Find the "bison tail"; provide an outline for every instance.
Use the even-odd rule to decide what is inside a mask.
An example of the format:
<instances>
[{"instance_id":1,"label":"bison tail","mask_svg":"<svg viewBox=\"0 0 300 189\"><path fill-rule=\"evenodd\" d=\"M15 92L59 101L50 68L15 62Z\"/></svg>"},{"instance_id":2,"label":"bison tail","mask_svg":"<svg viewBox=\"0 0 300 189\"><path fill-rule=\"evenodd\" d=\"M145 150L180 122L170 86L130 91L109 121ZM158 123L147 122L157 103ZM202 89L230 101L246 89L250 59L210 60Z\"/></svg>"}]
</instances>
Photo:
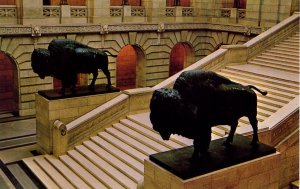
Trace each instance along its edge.
<instances>
[{"instance_id":1,"label":"bison tail","mask_svg":"<svg viewBox=\"0 0 300 189\"><path fill-rule=\"evenodd\" d=\"M263 96L267 95L267 91L262 91L256 87L252 85L248 85L249 88L252 89L253 89L259 92L263 95L265 95Z\"/></svg>"},{"instance_id":2,"label":"bison tail","mask_svg":"<svg viewBox=\"0 0 300 189\"><path fill-rule=\"evenodd\" d=\"M117 57L117 55L114 55L107 50L102 51L108 54L113 57Z\"/></svg>"}]
</instances>

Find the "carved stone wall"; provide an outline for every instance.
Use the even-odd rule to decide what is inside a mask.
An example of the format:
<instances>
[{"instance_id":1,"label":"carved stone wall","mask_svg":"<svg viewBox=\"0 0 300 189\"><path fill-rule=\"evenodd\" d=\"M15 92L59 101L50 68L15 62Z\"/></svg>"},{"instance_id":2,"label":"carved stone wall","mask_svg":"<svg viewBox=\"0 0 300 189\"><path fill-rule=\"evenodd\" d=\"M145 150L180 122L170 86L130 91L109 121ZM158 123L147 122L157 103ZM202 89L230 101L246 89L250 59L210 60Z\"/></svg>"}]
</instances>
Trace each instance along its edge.
<instances>
[{"instance_id":1,"label":"carved stone wall","mask_svg":"<svg viewBox=\"0 0 300 189\"><path fill-rule=\"evenodd\" d=\"M61 25L53 26L31 26L33 27L22 26L0 27L0 50L8 54L13 58L17 65L18 72L19 104L19 113L21 116L30 115L35 115L35 95L38 90L53 89L53 80L50 76L44 80L40 79L32 70L31 65L31 54L34 48L47 48L51 40L57 38L66 38L75 40L95 48L108 50L116 56L123 47L129 44L139 47L145 57L143 70L138 70L144 75L138 77L146 79L141 87L151 87L169 77L169 63L170 53L173 47L178 43L188 43L192 48L194 52L194 60L196 61L215 51L221 44L240 44L245 42L250 39L250 35L244 35L248 28L227 25L207 24L200 24L194 23L192 24L168 24L160 26L156 24L147 24L141 25L136 24L99 25L71 25L65 26ZM116 58L109 57L109 67L111 74L113 86L116 82ZM104 74L100 71L96 83L105 83L106 81ZM251 36L256 35L260 30L253 28Z\"/></svg>"}]
</instances>

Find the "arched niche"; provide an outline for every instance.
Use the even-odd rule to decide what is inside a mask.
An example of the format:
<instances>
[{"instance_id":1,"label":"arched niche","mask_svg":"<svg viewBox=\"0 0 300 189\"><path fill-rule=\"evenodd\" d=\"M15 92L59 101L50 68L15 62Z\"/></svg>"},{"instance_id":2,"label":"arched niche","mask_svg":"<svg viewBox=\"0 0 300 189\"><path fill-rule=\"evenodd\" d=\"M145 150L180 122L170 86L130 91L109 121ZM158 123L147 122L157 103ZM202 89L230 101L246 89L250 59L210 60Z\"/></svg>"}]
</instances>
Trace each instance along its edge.
<instances>
[{"instance_id":1,"label":"arched niche","mask_svg":"<svg viewBox=\"0 0 300 189\"><path fill-rule=\"evenodd\" d=\"M194 59L194 55L192 47L187 43L177 43L172 49L170 55L169 72L169 76L171 76L177 73L183 69L189 66L193 63Z\"/></svg>"},{"instance_id":2,"label":"arched niche","mask_svg":"<svg viewBox=\"0 0 300 189\"><path fill-rule=\"evenodd\" d=\"M116 87L121 89L122 90L135 88L140 87L145 87L146 85L145 74L145 56L142 50L139 46L133 45L125 45L121 50L116 60Z\"/></svg>"},{"instance_id":3,"label":"arched niche","mask_svg":"<svg viewBox=\"0 0 300 189\"><path fill-rule=\"evenodd\" d=\"M18 115L19 107L19 82L18 84L19 79L17 65L14 59L8 54L2 51L0 51L0 103L0 113L11 113L15 115Z\"/></svg>"}]
</instances>

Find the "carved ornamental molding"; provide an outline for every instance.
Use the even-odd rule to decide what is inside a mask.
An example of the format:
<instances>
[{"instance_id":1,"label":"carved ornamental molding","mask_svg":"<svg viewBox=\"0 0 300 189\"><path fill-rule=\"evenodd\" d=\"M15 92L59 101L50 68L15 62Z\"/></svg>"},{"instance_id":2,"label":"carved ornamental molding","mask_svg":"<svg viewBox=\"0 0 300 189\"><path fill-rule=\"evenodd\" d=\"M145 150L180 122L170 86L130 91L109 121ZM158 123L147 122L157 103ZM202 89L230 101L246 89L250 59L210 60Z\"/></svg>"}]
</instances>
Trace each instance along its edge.
<instances>
[{"instance_id":1,"label":"carved ornamental molding","mask_svg":"<svg viewBox=\"0 0 300 189\"><path fill-rule=\"evenodd\" d=\"M100 24L96 25L97 24L87 24L85 25L67 25L37 26L33 27L29 26L0 26L0 35L13 35L11 36L20 35L30 35L38 33L39 35L58 34L65 34L88 33L98 33L104 29ZM262 32L261 28L252 28L254 27L248 28L244 26L238 26L217 24L205 23L163 23L165 32L177 30L210 30L225 31L241 33L249 33L250 28L251 34L259 34ZM133 31L138 32L157 32L158 28L158 23L140 24L136 24L115 24L107 25L105 29L105 33L131 32ZM38 27L39 31L32 31Z\"/></svg>"}]
</instances>

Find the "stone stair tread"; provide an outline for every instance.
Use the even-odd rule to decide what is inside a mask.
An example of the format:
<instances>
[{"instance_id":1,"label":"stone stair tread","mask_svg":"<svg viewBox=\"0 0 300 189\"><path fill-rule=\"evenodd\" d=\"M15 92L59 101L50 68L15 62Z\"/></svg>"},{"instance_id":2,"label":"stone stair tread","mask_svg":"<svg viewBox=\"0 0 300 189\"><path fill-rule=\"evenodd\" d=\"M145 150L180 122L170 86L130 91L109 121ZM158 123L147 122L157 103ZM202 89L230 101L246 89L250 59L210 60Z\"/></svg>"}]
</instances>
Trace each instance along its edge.
<instances>
[{"instance_id":1,"label":"stone stair tread","mask_svg":"<svg viewBox=\"0 0 300 189\"><path fill-rule=\"evenodd\" d=\"M252 65L262 66L264 67L268 67L273 69L277 69L281 71L285 71L295 73L295 74L299 73L299 69L295 67L280 65L282 64L273 63L269 63L258 61L249 61L248 63Z\"/></svg>"},{"instance_id":2,"label":"stone stair tread","mask_svg":"<svg viewBox=\"0 0 300 189\"><path fill-rule=\"evenodd\" d=\"M95 165L102 171L105 173L105 176L111 178L116 181L124 187L127 188L133 189L137 187L137 183L136 183L121 172L117 169L115 168L111 165L96 154L84 146L82 145L75 147L76 151L78 152L87 159ZM103 178L103 174L101 177Z\"/></svg>"},{"instance_id":3,"label":"stone stair tread","mask_svg":"<svg viewBox=\"0 0 300 189\"><path fill-rule=\"evenodd\" d=\"M267 49L266 51L263 51L268 53L282 55L288 56L299 57L299 53L297 52L291 52L279 49L274 49L275 48L271 49Z\"/></svg>"},{"instance_id":4,"label":"stone stair tread","mask_svg":"<svg viewBox=\"0 0 300 189\"><path fill-rule=\"evenodd\" d=\"M171 140L176 141L176 142L181 144L185 146L188 146L193 145L193 140L182 136L181 135L173 134L172 134L170 138Z\"/></svg>"},{"instance_id":5,"label":"stone stair tread","mask_svg":"<svg viewBox=\"0 0 300 189\"><path fill-rule=\"evenodd\" d=\"M53 156L47 155L45 155L45 157L50 164L54 167L71 183L77 188L81 188L83 189L90 188L90 186L89 186L79 177L63 163L60 160Z\"/></svg>"},{"instance_id":6,"label":"stone stair tread","mask_svg":"<svg viewBox=\"0 0 300 189\"><path fill-rule=\"evenodd\" d=\"M299 47L293 46L289 44L283 43L278 43L280 44L276 44L274 48L278 47L283 48L285 48L289 50L295 51L299 50Z\"/></svg>"},{"instance_id":7,"label":"stone stair tread","mask_svg":"<svg viewBox=\"0 0 300 189\"><path fill-rule=\"evenodd\" d=\"M62 175L43 157L45 156L38 156L34 158L34 160L43 170L59 187L70 188L70 189L73 188L75 189L75 187Z\"/></svg>"},{"instance_id":8,"label":"stone stair tread","mask_svg":"<svg viewBox=\"0 0 300 189\"><path fill-rule=\"evenodd\" d=\"M69 150L67 153L68 155L74 159L78 163L87 170L95 177L104 184L108 187L110 187L118 189L123 189L124 187L107 175L105 172L98 168L98 167L88 160L76 150Z\"/></svg>"},{"instance_id":9,"label":"stone stair tread","mask_svg":"<svg viewBox=\"0 0 300 189\"><path fill-rule=\"evenodd\" d=\"M113 124L113 127L117 128L119 130L129 136L137 140L151 148L155 150L156 151L161 152L166 151L171 149L164 146L159 143L156 142L156 141L149 138L135 131L120 123L115 123L117 124Z\"/></svg>"},{"instance_id":10,"label":"stone stair tread","mask_svg":"<svg viewBox=\"0 0 300 189\"><path fill-rule=\"evenodd\" d=\"M275 89L266 84L267 85L261 84L253 83L253 80L250 80L245 77L246 78L244 78L237 76L237 77L230 75L224 74L222 73L221 75L228 77L233 81L240 83L244 85L255 84L253 85L259 86L260 91L261 90L264 90L268 92L268 94L273 94L271 95L277 96L280 98L284 98L285 100L289 100L293 99L296 95L291 93L290 91L286 91L280 88L282 90L278 90L279 87L282 87L280 86L275 86ZM257 92L258 96L262 96L258 93ZM288 90L290 89L288 88L284 88ZM264 97L267 98L269 97Z\"/></svg>"},{"instance_id":11,"label":"stone stair tread","mask_svg":"<svg viewBox=\"0 0 300 189\"><path fill-rule=\"evenodd\" d=\"M93 175L80 165L73 159L69 156L67 155L63 155L59 157L62 162L63 162L72 170L88 183L91 187L96 188L102 189L107 188L106 186L93 176Z\"/></svg>"},{"instance_id":12,"label":"stone stair tread","mask_svg":"<svg viewBox=\"0 0 300 189\"><path fill-rule=\"evenodd\" d=\"M152 124L150 120L150 112L145 112L147 113L142 113L138 114L130 115L127 116L128 119L133 121L143 126L145 126L152 129Z\"/></svg>"},{"instance_id":13,"label":"stone stair tread","mask_svg":"<svg viewBox=\"0 0 300 189\"><path fill-rule=\"evenodd\" d=\"M257 106L258 108L271 112L275 113L279 108L272 106L271 106L268 104L263 103L259 102L258 101Z\"/></svg>"},{"instance_id":14,"label":"stone stair tread","mask_svg":"<svg viewBox=\"0 0 300 189\"><path fill-rule=\"evenodd\" d=\"M255 75L250 73L242 72L238 72L234 70L227 69L225 68L226 69L222 69L216 73L219 73L221 76L223 72L224 73L229 75L229 78L231 74L232 75L239 78L245 78L249 79L263 81L267 83L265 84L269 83L290 88L298 89L299 91L299 84L293 83L286 83L286 82L281 80L277 80L274 78L265 77L261 75Z\"/></svg>"},{"instance_id":15,"label":"stone stair tread","mask_svg":"<svg viewBox=\"0 0 300 189\"><path fill-rule=\"evenodd\" d=\"M26 164L26 165L34 174L39 180L43 182L43 185L47 188L55 189L59 189L59 186L48 176L38 164L34 161L34 157L28 157L30 158L25 158L21 160Z\"/></svg>"},{"instance_id":16,"label":"stone stair tread","mask_svg":"<svg viewBox=\"0 0 300 189\"><path fill-rule=\"evenodd\" d=\"M127 116L128 118L129 119L141 124L142 125L152 128L152 124L150 120L150 112L146 112L146 113L139 114L137 115L133 115ZM193 144L193 141L184 137L177 135L171 135L171 140L183 146L189 146Z\"/></svg>"},{"instance_id":17,"label":"stone stair tread","mask_svg":"<svg viewBox=\"0 0 300 189\"><path fill-rule=\"evenodd\" d=\"M158 153L159 152L152 149L140 142L135 140L135 139L121 132L114 128L107 128L106 131L117 138L125 143L126 143L134 148L148 156L152 154Z\"/></svg>"},{"instance_id":18,"label":"stone stair tread","mask_svg":"<svg viewBox=\"0 0 300 189\"><path fill-rule=\"evenodd\" d=\"M298 54L299 53L297 49L295 49L287 48L286 46L274 45L276 46L271 49L274 50L272 49L277 50L291 53Z\"/></svg>"},{"instance_id":19,"label":"stone stair tread","mask_svg":"<svg viewBox=\"0 0 300 189\"><path fill-rule=\"evenodd\" d=\"M221 129L218 127L212 127L212 132L215 132L219 134L216 134L222 137L224 137L226 134L225 130Z\"/></svg>"},{"instance_id":20,"label":"stone stair tread","mask_svg":"<svg viewBox=\"0 0 300 189\"><path fill-rule=\"evenodd\" d=\"M123 119L119 122L127 126L146 136L169 148L171 149L175 149L183 147L183 146L170 140L168 140L166 141L161 138L160 134L152 129L148 128L146 128L132 121L127 119Z\"/></svg>"},{"instance_id":21,"label":"stone stair tread","mask_svg":"<svg viewBox=\"0 0 300 189\"><path fill-rule=\"evenodd\" d=\"M293 64L299 65L299 59L298 57L288 56L280 55L272 53L267 52L263 52L262 54L256 57L257 58L262 58L278 61L285 61L289 62Z\"/></svg>"},{"instance_id":22,"label":"stone stair tread","mask_svg":"<svg viewBox=\"0 0 300 189\"><path fill-rule=\"evenodd\" d=\"M140 173L113 155L108 152L104 149L90 140L83 142L83 145L96 154L111 165L115 167L115 168L119 170L124 174L125 174L133 180L138 183L139 182L142 180L143 180L143 174Z\"/></svg>"},{"instance_id":23,"label":"stone stair tread","mask_svg":"<svg viewBox=\"0 0 300 189\"><path fill-rule=\"evenodd\" d=\"M270 56L262 55L260 55L251 60L253 62L261 62L270 63L278 65L286 66L290 68L299 68L299 64L298 60L290 60L281 58L277 58Z\"/></svg>"},{"instance_id":24,"label":"stone stair tread","mask_svg":"<svg viewBox=\"0 0 300 189\"><path fill-rule=\"evenodd\" d=\"M274 113L274 112L263 109L262 109L259 107L257 107L257 112L261 114L262 115L266 115L264 116L268 117Z\"/></svg>"},{"instance_id":25,"label":"stone stair tread","mask_svg":"<svg viewBox=\"0 0 300 189\"><path fill-rule=\"evenodd\" d=\"M228 76L230 78L234 81L236 80L242 82L240 83L245 83L245 85L249 85L249 84L261 87L269 88L270 89L274 89L275 91L279 91L284 92L289 94L292 93L294 95L298 95L299 93L299 89L293 88L288 87L275 84L269 83L263 82L265 81L255 80L249 79L245 77L244 78L239 76L229 75ZM224 73L224 74L221 75L227 76L228 75Z\"/></svg>"},{"instance_id":26,"label":"stone stair tread","mask_svg":"<svg viewBox=\"0 0 300 189\"><path fill-rule=\"evenodd\" d=\"M129 155L125 152L124 151L119 149L118 146L115 146L111 144L102 138L98 136L91 137L91 139L95 144L96 144L104 149L115 156L116 157L121 161L130 166L141 174L145 173L144 172L143 161L141 161L138 159ZM145 157L142 153L142 158Z\"/></svg>"},{"instance_id":27,"label":"stone stair tread","mask_svg":"<svg viewBox=\"0 0 300 189\"><path fill-rule=\"evenodd\" d=\"M108 133L104 132L101 132L97 135L109 142L114 144L114 146L118 147L120 149L135 158L142 163L143 163L144 159L146 159L148 156L132 147L126 143L125 143L112 135Z\"/></svg>"},{"instance_id":28,"label":"stone stair tread","mask_svg":"<svg viewBox=\"0 0 300 189\"><path fill-rule=\"evenodd\" d=\"M284 79L282 80L290 81L295 83L299 83L298 77L299 79L299 74L287 73L287 72L274 69L266 68L261 66L257 66L248 64L245 64L243 65L227 66L227 68L230 68L247 72L251 72L262 75L279 79Z\"/></svg>"},{"instance_id":29,"label":"stone stair tread","mask_svg":"<svg viewBox=\"0 0 300 189\"><path fill-rule=\"evenodd\" d=\"M280 41L280 45L285 45L292 46L299 49L299 41L288 39L290 40L285 40L281 42Z\"/></svg>"}]
</instances>

